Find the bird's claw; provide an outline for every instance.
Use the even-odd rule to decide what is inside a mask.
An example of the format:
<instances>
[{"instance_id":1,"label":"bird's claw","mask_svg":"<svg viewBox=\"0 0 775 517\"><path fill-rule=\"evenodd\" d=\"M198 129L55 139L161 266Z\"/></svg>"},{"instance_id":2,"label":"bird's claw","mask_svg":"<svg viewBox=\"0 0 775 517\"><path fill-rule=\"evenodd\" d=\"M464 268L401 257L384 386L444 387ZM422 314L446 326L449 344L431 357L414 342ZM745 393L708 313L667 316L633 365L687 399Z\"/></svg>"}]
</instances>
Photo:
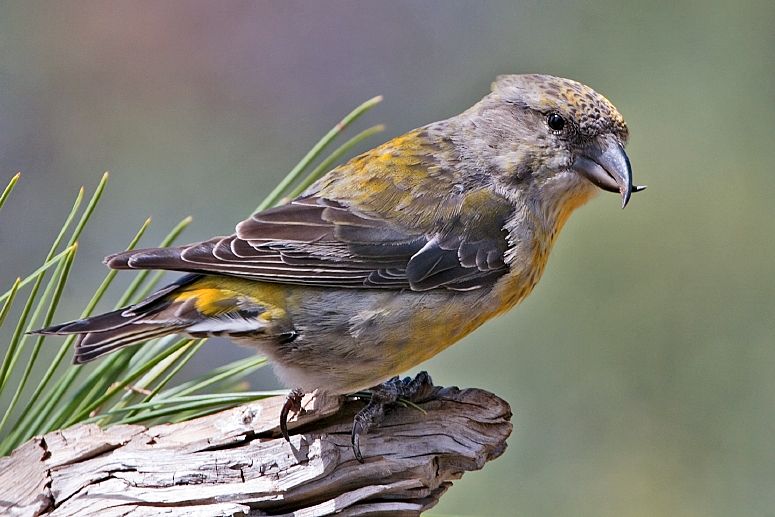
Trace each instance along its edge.
<instances>
[{"instance_id":1,"label":"bird's claw","mask_svg":"<svg viewBox=\"0 0 775 517\"><path fill-rule=\"evenodd\" d=\"M290 442L290 439L287 426L287 422L289 413L293 413L294 415L302 413L303 409L301 405L301 401L304 395L303 391L297 388L291 391L288 395L280 413L280 428L282 436L286 441Z\"/></svg>"},{"instance_id":2,"label":"bird's claw","mask_svg":"<svg viewBox=\"0 0 775 517\"><path fill-rule=\"evenodd\" d=\"M426 400L433 393L433 384L431 378L427 372L423 371L413 378L409 377L402 379L397 376L371 389L372 396L367 405L357 413L354 419L351 435L351 442L354 456L360 463L364 462L360 447L360 436L367 434L371 427L379 424L384 416L385 406L395 403L399 399L403 398L411 402Z\"/></svg>"}]
</instances>

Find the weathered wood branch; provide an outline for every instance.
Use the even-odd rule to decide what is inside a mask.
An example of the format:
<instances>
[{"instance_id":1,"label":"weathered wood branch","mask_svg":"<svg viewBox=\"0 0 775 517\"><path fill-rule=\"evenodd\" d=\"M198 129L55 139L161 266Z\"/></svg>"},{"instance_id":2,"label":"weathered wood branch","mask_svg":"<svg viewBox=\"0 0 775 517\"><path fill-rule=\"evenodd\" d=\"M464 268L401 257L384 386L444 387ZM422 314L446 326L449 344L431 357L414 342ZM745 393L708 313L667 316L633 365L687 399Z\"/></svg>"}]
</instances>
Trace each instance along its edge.
<instances>
[{"instance_id":1,"label":"weathered wood branch","mask_svg":"<svg viewBox=\"0 0 775 517\"><path fill-rule=\"evenodd\" d=\"M292 433L290 445L278 436L278 413L284 401L280 396L183 423L153 426L121 425L101 429L95 425L80 425L32 439L5 458L0 459L0 514L69 516L82 515L272 515L321 516L336 512L346 516L385 515L418 515L435 504L448 487L466 471L479 469L503 452L511 429L509 404L494 395L478 389L440 388L432 399L420 404L425 413L409 407L390 410L381 425L362 439L363 465L355 460L349 443L352 418L363 402L339 399L304 399L306 412L288 423Z\"/></svg>"}]
</instances>

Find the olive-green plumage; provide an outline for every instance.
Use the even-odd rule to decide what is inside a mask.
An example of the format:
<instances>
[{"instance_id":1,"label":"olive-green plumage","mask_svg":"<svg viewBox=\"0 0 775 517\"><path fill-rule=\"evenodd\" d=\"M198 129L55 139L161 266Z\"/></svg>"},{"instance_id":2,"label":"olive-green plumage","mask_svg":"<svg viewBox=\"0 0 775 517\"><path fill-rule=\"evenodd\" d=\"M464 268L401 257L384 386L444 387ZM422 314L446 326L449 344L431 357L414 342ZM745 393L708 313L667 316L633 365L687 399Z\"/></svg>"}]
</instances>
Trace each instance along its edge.
<instances>
[{"instance_id":1,"label":"olive-green plumage","mask_svg":"<svg viewBox=\"0 0 775 517\"><path fill-rule=\"evenodd\" d=\"M290 203L258 213L238 225L235 234L176 248L135 250L106 258L109 267L121 269L166 269L191 273L140 303L111 313L46 329L43 333L79 334L75 362L85 362L117 348L154 336L178 332L197 336L226 335L271 357L280 378L291 387L340 394L371 387L428 359L528 295L540 277L555 237L572 211L590 198L598 188L619 192L625 205L633 189L629 163L623 149L629 134L620 113L605 98L578 82L542 75L500 76L489 95L460 115L406 133L339 166Z\"/></svg>"}]
</instances>

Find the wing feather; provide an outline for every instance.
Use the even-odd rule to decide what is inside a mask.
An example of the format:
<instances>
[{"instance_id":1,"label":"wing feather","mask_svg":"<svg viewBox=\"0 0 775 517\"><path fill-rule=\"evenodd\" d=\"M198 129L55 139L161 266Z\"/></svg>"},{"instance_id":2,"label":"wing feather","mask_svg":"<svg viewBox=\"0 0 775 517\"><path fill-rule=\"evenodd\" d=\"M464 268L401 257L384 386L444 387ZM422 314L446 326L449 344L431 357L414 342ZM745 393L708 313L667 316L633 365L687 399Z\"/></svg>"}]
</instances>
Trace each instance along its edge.
<instances>
[{"instance_id":1,"label":"wing feather","mask_svg":"<svg viewBox=\"0 0 775 517\"><path fill-rule=\"evenodd\" d=\"M235 234L175 248L136 250L107 257L106 263L114 269L165 269L199 273L223 274L270 282L337 287L427 290L441 288L467 290L489 285L508 270L503 258L509 245L504 226L513 209L508 201L486 187L466 191L458 171L444 170L434 161L443 150L439 143L427 148L421 144L423 135L416 132L413 145L399 137L335 169L304 195L285 205L259 212L237 225ZM360 175L357 185L352 180L352 174Z\"/></svg>"}]
</instances>

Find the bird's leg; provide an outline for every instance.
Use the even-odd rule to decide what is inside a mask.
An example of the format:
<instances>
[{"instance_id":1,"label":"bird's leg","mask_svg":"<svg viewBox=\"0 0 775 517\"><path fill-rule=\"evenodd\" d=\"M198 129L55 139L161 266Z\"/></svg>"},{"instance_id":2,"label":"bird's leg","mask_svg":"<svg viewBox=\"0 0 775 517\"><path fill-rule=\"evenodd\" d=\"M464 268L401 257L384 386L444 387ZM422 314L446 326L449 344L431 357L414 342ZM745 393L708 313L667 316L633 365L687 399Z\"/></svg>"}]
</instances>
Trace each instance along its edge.
<instances>
[{"instance_id":1,"label":"bird's leg","mask_svg":"<svg viewBox=\"0 0 775 517\"><path fill-rule=\"evenodd\" d=\"M423 371L417 374L415 378L406 377L402 380L397 376L371 389L372 395L368 404L355 415L351 436L351 441L354 454L357 460L361 463L365 462L360 450L360 437L366 434L373 425L379 425L384 415L386 405L394 403L401 398L414 402L423 400L431 394L433 389L432 381L428 373Z\"/></svg>"},{"instance_id":2,"label":"bird's leg","mask_svg":"<svg viewBox=\"0 0 775 517\"><path fill-rule=\"evenodd\" d=\"M290 442L287 426L287 421L289 413L298 414L304 410L300 404L304 394L302 390L298 388L295 388L289 393L280 413L280 428L282 435L286 441Z\"/></svg>"}]
</instances>

